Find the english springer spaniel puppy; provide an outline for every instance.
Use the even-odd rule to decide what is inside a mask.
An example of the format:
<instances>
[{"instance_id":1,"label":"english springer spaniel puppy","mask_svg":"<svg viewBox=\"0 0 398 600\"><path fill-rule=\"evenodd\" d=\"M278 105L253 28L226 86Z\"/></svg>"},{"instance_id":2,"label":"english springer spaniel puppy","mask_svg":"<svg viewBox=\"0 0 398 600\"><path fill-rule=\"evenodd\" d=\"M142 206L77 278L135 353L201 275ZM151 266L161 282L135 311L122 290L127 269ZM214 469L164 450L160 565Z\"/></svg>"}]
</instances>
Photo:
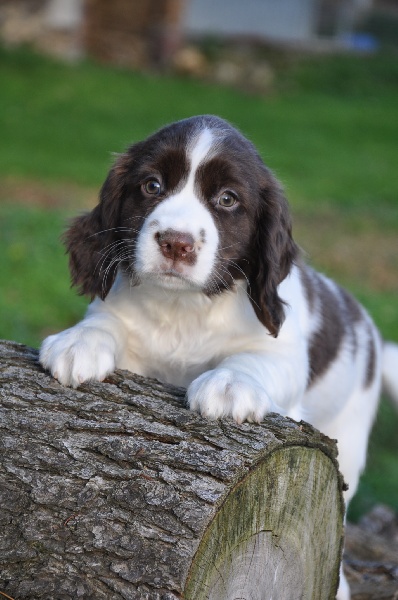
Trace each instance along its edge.
<instances>
[{"instance_id":1,"label":"english springer spaniel puppy","mask_svg":"<svg viewBox=\"0 0 398 600\"><path fill-rule=\"evenodd\" d=\"M296 243L292 239L289 209L280 186L259 156L253 145L228 123L214 116L197 116L170 125L131 147L118 157L101 190L100 203L90 213L77 218L65 235L73 283L93 300L84 319L74 327L45 339L40 352L41 363L64 385L76 387L85 381L102 380L117 367L187 388L188 407L211 419L231 417L237 421L261 421L268 412L275 412L309 422L329 436L338 439L340 467L347 483L346 502L353 496L365 462L368 436L376 410L383 380L392 395L398 399L398 345L383 343L369 315L347 292L303 263ZM349 598L348 586L342 577L338 598Z\"/></svg>"}]
</instances>

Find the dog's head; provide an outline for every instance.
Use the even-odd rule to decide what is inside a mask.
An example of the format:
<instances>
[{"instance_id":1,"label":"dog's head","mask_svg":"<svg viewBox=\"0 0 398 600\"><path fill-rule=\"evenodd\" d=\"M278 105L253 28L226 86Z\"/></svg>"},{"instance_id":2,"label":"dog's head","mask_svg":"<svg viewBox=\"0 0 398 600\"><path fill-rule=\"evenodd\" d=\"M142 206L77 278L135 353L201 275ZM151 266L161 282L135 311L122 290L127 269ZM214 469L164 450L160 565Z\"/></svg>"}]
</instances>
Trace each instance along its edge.
<instances>
[{"instance_id":1,"label":"dog's head","mask_svg":"<svg viewBox=\"0 0 398 600\"><path fill-rule=\"evenodd\" d=\"M101 190L100 203L88 214L77 218L64 236L68 251L73 284L78 285L81 293L105 298L113 284L118 268L129 275L133 285L149 280L155 285L179 290L196 289L210 295L217 294L233 287L235 280L244 279L248 282L248 296L259 319L275 337L284 319L283 303L278 295L277 286L288 274L298 251L291 237L291 225L288 206L278 183L260 158L253 145L235 129L220 118L209 116L198 116L169 125L143 141L133 145L123 154L118 157Z\"/></svg>"}]
</instances>

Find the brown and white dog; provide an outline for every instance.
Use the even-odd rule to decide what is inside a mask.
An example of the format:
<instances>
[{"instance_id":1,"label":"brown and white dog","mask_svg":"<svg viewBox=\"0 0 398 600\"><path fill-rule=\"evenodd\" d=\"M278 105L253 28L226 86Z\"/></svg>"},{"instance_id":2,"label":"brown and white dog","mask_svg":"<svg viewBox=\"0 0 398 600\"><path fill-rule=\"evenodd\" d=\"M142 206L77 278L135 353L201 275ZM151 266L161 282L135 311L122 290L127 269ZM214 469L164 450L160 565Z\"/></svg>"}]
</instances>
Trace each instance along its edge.
<instances>
[{"instance_id":1,"label":"brown and white dog","mask_svg":"<svg viewBox=\"0 0 398 600\"><path fill-rule=\"evenodd\" d=\"M353 496L366 458L367 443L383 380L391 395L398 400L398 346L384 343L368 314L347 292L303 263L292 237L289 209L279 184L260 158L253 145L228 123L214 116L199 116L174 123L131 147L117 159L101 191L101 202L91 213L77 218L65 235L73 283L93 299L86 316L78 325L44 340L40 355L41 362L63 385L77 386L84 381L102 380L117 367L187 388L187 402L192 409L211 419L230 416L237 421L260 421L271 411L307 421L331 437L338 439L341 471L349 485L346 502ZM338 598L349 598L348 586L342 577Z\"/></svg>"}]
</instances>

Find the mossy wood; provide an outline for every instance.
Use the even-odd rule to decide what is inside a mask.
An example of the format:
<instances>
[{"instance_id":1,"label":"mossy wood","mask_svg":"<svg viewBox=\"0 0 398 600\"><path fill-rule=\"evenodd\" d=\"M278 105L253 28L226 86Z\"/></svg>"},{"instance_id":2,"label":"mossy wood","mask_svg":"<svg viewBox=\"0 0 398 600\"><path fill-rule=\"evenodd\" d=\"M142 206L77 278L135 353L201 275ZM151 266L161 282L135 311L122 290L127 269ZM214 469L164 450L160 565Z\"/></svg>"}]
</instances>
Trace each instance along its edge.
<instances>
[{"instance_id":1,"label":"mossy wood","mask_svg":"<svg viewBox=\"0 0 398 600\"><path fill-rule=\"evenodd\" d=\"M229 420L210 422L184 408L184 391L120 371L103 383L86 384L77 390L63 388L38 366L37 351L8 341L0 344L0 528L0 592L16 599L171 600L229 600L240 598L255 600L331 599L335 597L341 553L343 521L342 481L337 468L335 443L304 423L299 424L272 414L261 425L237 424Z\"/></svg>"}]
</instances>

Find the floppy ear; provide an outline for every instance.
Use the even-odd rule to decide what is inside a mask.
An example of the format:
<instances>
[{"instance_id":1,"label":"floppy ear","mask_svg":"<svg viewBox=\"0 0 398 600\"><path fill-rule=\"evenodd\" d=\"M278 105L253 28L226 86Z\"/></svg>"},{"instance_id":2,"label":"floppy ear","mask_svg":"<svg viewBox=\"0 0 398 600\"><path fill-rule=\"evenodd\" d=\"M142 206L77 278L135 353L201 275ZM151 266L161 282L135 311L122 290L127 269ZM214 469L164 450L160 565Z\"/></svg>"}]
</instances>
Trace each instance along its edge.
<instances>
[{"instance_id":1,"label":"floppy ear","mask_svg":"<svg viewBox=\"0 0 398 600\"><path fill-rule=\"evenodd\" d=\"M91 212L74 219L70 227L63 236L63 241L69 254L69 265L71 274L72 284L78 286L79 293L89 295L92 299L97 296L104 300L111 288L116 276L118 263L115 259L118 247L115 243L118 239L118 225L123 191L125 168L128 155L122 155L110 172L100 192L100 202Z\"/></svg>"},{"instance_id":2,"label":"floppy ear","mask_svg":"<svg viewBox=\"0 0 398 600\"><path fill-rule=\"evenodd\" d=\"M267 179L268 183L261 188L259 211L253 253L254 266L250 279L250 298L254 309L258 318L275 338L277 337L285 316L283 300L279 297L277 287L289 273L298 254L298 247L292 239L289 206L277 181L268 175Z\"/></svg>"}]
</instances>

